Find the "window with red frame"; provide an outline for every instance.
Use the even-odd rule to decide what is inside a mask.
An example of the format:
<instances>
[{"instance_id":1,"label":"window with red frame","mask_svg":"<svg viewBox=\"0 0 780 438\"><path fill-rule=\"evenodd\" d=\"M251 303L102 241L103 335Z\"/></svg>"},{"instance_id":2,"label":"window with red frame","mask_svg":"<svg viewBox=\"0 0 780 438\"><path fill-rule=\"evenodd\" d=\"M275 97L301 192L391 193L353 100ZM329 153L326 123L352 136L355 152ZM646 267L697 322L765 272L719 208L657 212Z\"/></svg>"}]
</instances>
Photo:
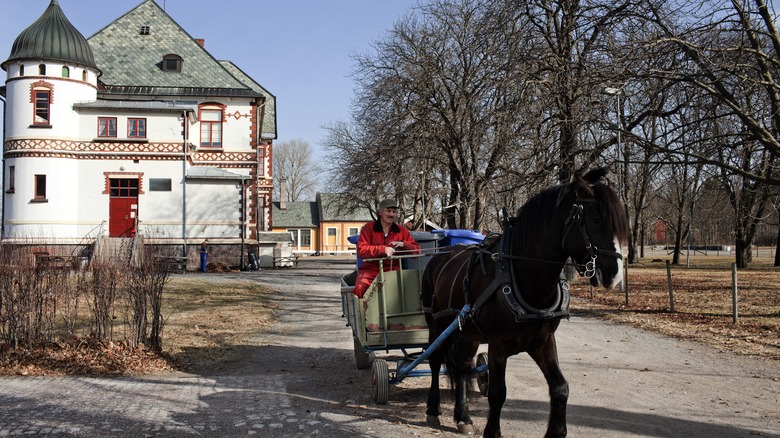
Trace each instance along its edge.
<instances>
[{"instance_id":1,"label":"window with red frame","mask_svg":"<svg viewBox=\"0 0 780 438\"><path fill-rule=\"evenodd\" d=\"M98 137L117 137L117 119L114 117L98 117Z\"/></svg>"},{"instance_id":2,"label":"window with red frame","mask_svg":"<svg viewBox=\"0 0 780 438\"><path fill-rule=\"evenodd\" d=\"M128 138L146 138L146 118L128 118L128 126L127 128Z\"/></svg>"},{"instance_id":3,"label":"window with red frame","mask_svg":"<svg viewBox=\"0 0 780 438\"><path fill-rule=\"evenodd\" d=\"M201 140L200 145L204 147L222 147L222 127L223 113L221 109L203 109L200 114L201 134Z\"/></svg>"},{"instance_id":4,"label":"window with red frame","mask_svg":"<svg viewBox=\"0 0 780 438\"><path fill-rule=\"evenodd\" d=\"M37 89L33 90L34 112L34 125L50 125L50 100L51 94L49 89Z\"/></svg>"}]
</instances>

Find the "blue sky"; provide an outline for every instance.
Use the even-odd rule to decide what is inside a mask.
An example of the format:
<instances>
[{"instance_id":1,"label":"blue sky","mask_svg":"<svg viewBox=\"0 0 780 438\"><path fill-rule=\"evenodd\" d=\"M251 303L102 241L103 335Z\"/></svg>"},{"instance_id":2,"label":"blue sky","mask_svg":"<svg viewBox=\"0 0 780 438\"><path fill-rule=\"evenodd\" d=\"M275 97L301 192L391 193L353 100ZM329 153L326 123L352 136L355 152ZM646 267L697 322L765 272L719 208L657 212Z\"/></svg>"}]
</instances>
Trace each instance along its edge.
<instances>
[{"instance_id":1,"label":"blue sky","mask_svg":"<svg viewBox=\"0 0 780 438\"><path fill-rule=\"evenodd\" d=\"M206 49L217 59L232 61L277 97L278 142L299 139L309 142L318 154L322 152L319 145L326 135L321 126L337 120L348 120L354 85L350 75L355 64L350 55L355 52L368 53L373 43L415 4L418 0L223 0L219 1L193 0L154 0L194 38L204 38ZM139 4L143 0L59 0L60 6L73 25L87 38ZM51 0L1 0L3 12L0 19L0 62L8 58L14 39L44 12ZM6 72L0 71L4 83Z\"/></svg>"}]
</instances>

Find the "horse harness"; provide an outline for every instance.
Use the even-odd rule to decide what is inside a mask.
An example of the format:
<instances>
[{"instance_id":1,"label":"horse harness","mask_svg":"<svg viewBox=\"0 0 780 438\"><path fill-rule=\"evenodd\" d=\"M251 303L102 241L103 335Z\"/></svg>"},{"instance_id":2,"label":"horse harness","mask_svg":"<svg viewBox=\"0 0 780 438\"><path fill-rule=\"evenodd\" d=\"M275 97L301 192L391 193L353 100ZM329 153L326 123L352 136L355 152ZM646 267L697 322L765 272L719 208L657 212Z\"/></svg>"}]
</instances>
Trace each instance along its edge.
<instances>
[{"instance_id":1,"label":"horse harness","mask_svg":"<svg viewBox=\"0 0 780 438\"><path fill-rule=\"evenodd\" d=\"M471 245L475 250L468 259L464 261L458 271L453 277L453 286L461 271L468 265L463 281L464 303L471 305L471 311L467 317L472 319L476 325L476 315L486 301L499 291L498 296L514 315L515 321L519 323L564 317L569 318L570 295L568 283L562 273L555 285L555 299L552 305L545 309L539 309L532 306L525 301L517 285L517 275L511 260L515 259L543 261L510 254L512 235L512 226L518 218L508 216L505 209L497 253L490 251L494 246L494 239L486 238L481 245ZM583 216L584 203L597 202L593 199L584 199L578 198L572 206L565 223L561 241L562 248L570 231L576 226L580 232L587 248L589 260L584 263L573 263L574 267L586 278L592 278L596 272L595 264L598 254L622 259L622 255L615 251L602 250L592 245ZM483 275L487 274L486 260L495 263L496 277L472 305L469 292L472 272L478 264L481 268ZM423 307L424 312L431 313L435 319L459 314L459 310L452 308L452 293L447 309L434 312L433 305L429 308ZM552 263L567 265L573 264L548 261ZM456 258L452 257L445 265L450 263Z\"/></svg>"}]
</instances>

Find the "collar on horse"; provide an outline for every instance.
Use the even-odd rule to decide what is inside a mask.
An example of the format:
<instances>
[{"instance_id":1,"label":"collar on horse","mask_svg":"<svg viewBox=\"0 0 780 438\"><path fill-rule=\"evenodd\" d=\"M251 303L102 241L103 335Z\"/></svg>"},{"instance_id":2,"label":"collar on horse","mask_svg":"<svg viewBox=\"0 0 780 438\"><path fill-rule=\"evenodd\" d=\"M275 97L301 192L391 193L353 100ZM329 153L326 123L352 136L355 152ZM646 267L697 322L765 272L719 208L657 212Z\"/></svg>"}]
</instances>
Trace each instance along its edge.
<instances>
[{"instance_id":1,"label":"collar on horse","mask_svg":"<svg viewBox=\"0 0 780 438\"><path fill-rule=\"evenodd\" d=\"M510 218L504 209L502 225L503 231L498 245L499 253L492 253L482 246L473 254L471 267L467 271L464 283L466 294L466 302L470 302L468 293L472 268L479 262L482 266L482 271L486 272L484 261L486 254L496 263L496 276L491 284L472 306L472 314L476 313L484 303L494 294L500 290L499 297L514 314L516 322L563 317L569 318L570 295L568 283L562 273L555 285L555 299L550 307L540 309L532 306L525 301L517 283L517 274L510 260L532 260L559 264L559 262L522 257L511 254L512 226L518 219L514 217ZM579 230L588 252L588 259L583 263L565 263L561 265L573 265L583 277L590 278L596 274L596 262L598 255L613 257L622 260L622 255L615 251L600 249L592 244L584 218L584 204L589 203L597 203L595 199L577 198L573 204L566 219L561 239L561 246L565 248L565 243L569 234L575 227Z\"/></svg>"},{"instance_id":2,"label":"collar on horse","mask_svg":"<svg viewBox=\"0 0 780 438\"><path fill-rule=\"evenodd\" d=\"M498 292L498 297L514 314L515 321L519 323L538 320L564 317L569 318L570 314L569 310L570 298L568 282L562 275L554 286L555 290L555 299L550 307L540 309L530 305L524 298L517 284L517 274L510 259L519 258L510 254L512 235L512 223L516 218L509 218L504 213L503 229L498 246L500 252L492 253L481 247L473 254L470 269L467 270L464 280L464 290L466 294L466 303L470 302L469 296L470 276L474 266L479 262L482 266L482 270L486 273L485 260L486 255L496 264L495 270L496 274L492 282L473 304L471 315L475 315L489 298Z\"/></svg>"}]
</instances>

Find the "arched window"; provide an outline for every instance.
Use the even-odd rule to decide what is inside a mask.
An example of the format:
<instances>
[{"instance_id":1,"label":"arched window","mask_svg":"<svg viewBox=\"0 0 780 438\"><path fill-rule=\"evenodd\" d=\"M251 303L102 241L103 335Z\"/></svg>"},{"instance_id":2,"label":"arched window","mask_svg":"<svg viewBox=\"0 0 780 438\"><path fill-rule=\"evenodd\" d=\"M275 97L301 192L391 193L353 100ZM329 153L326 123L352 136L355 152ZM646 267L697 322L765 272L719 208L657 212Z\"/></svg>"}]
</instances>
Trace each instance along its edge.
<instances>
[{"instance_id":1,"label":"arched window","mask_svg":"<svg viewBox=\"0 0 780 438\"><path fill-rule=\"evenodd\" d=\"M30 102L33 108L33 125L36 125L40 127L51 127L51 106L53 102L53 85L45 81L41 80L30 84Z\"/></svg>"},{"instance_id":2,"label":"arched window","mask_svg":"<svg viewBox=\"0 0 780 438\"><path fill-rule=\"evenodd\" d=\"M34 125L50 125L50 114L51 92L49 89L43 88L38 88L33 90L34 112Z\"/></svg>"},{"instance_id":3,"label":"arched window","mask_svg":"<svg viewBox=\"0 0 780 438\"><path fill-rule=\"evenodd\" d=\"M70 71L69 67L65 66L63 66L62 69L62 77L65 78L69 78L70 76Z\"/></svg>"},{"instance_id":4,"label":"arched window","mask_svg":"<svg viewBox=\"0 0 780 438\"><path fill-rule=\"evenodd\" d=\"M40 64L38 67L38 74L41 75L41 76L46 75L46 65L44 64Z\"/></svg>"},{"instance_id":5,"label":"arched window","mask_svg":"<svg viewBox=\"0 0 780 438\"><path fill-rule=\"evenodd\" d=\"M82 79L83 81L87 81L88 77L86 69L82 71Z\"/></svg>"},{"instance_id":6,"label":"arched window","mask_svg":"<svg viewBox=\"0 0 780 438\"><path fill-rule=\"evenodd\" d=\"M163 56L162 66L162 70L169 72L181 72L183 60L179 55L173 54L167 54Z\"/></svg>"},{"instance_id":7,"label":"arched window","mask_svg":"<svg viewBox=\"0 0 780 438\"><path fill-rule=\"evenodd\" d=\"M19 76L24 76L25 69L24 64L20 64L19 69Z\"/></svg>"},{"instance_id":8,"label":"arched window","mask_svg":"<svg viewBox=\"0 0 780 438\"><path fill-rule=\"evenodd\" d=\"M224 105L218 104L206 104L200 107L200 112L199 116L201 132L201 138L200 145L203 147L222 147L222 126L224 115Z\"/></svg>"}]
</instances>

